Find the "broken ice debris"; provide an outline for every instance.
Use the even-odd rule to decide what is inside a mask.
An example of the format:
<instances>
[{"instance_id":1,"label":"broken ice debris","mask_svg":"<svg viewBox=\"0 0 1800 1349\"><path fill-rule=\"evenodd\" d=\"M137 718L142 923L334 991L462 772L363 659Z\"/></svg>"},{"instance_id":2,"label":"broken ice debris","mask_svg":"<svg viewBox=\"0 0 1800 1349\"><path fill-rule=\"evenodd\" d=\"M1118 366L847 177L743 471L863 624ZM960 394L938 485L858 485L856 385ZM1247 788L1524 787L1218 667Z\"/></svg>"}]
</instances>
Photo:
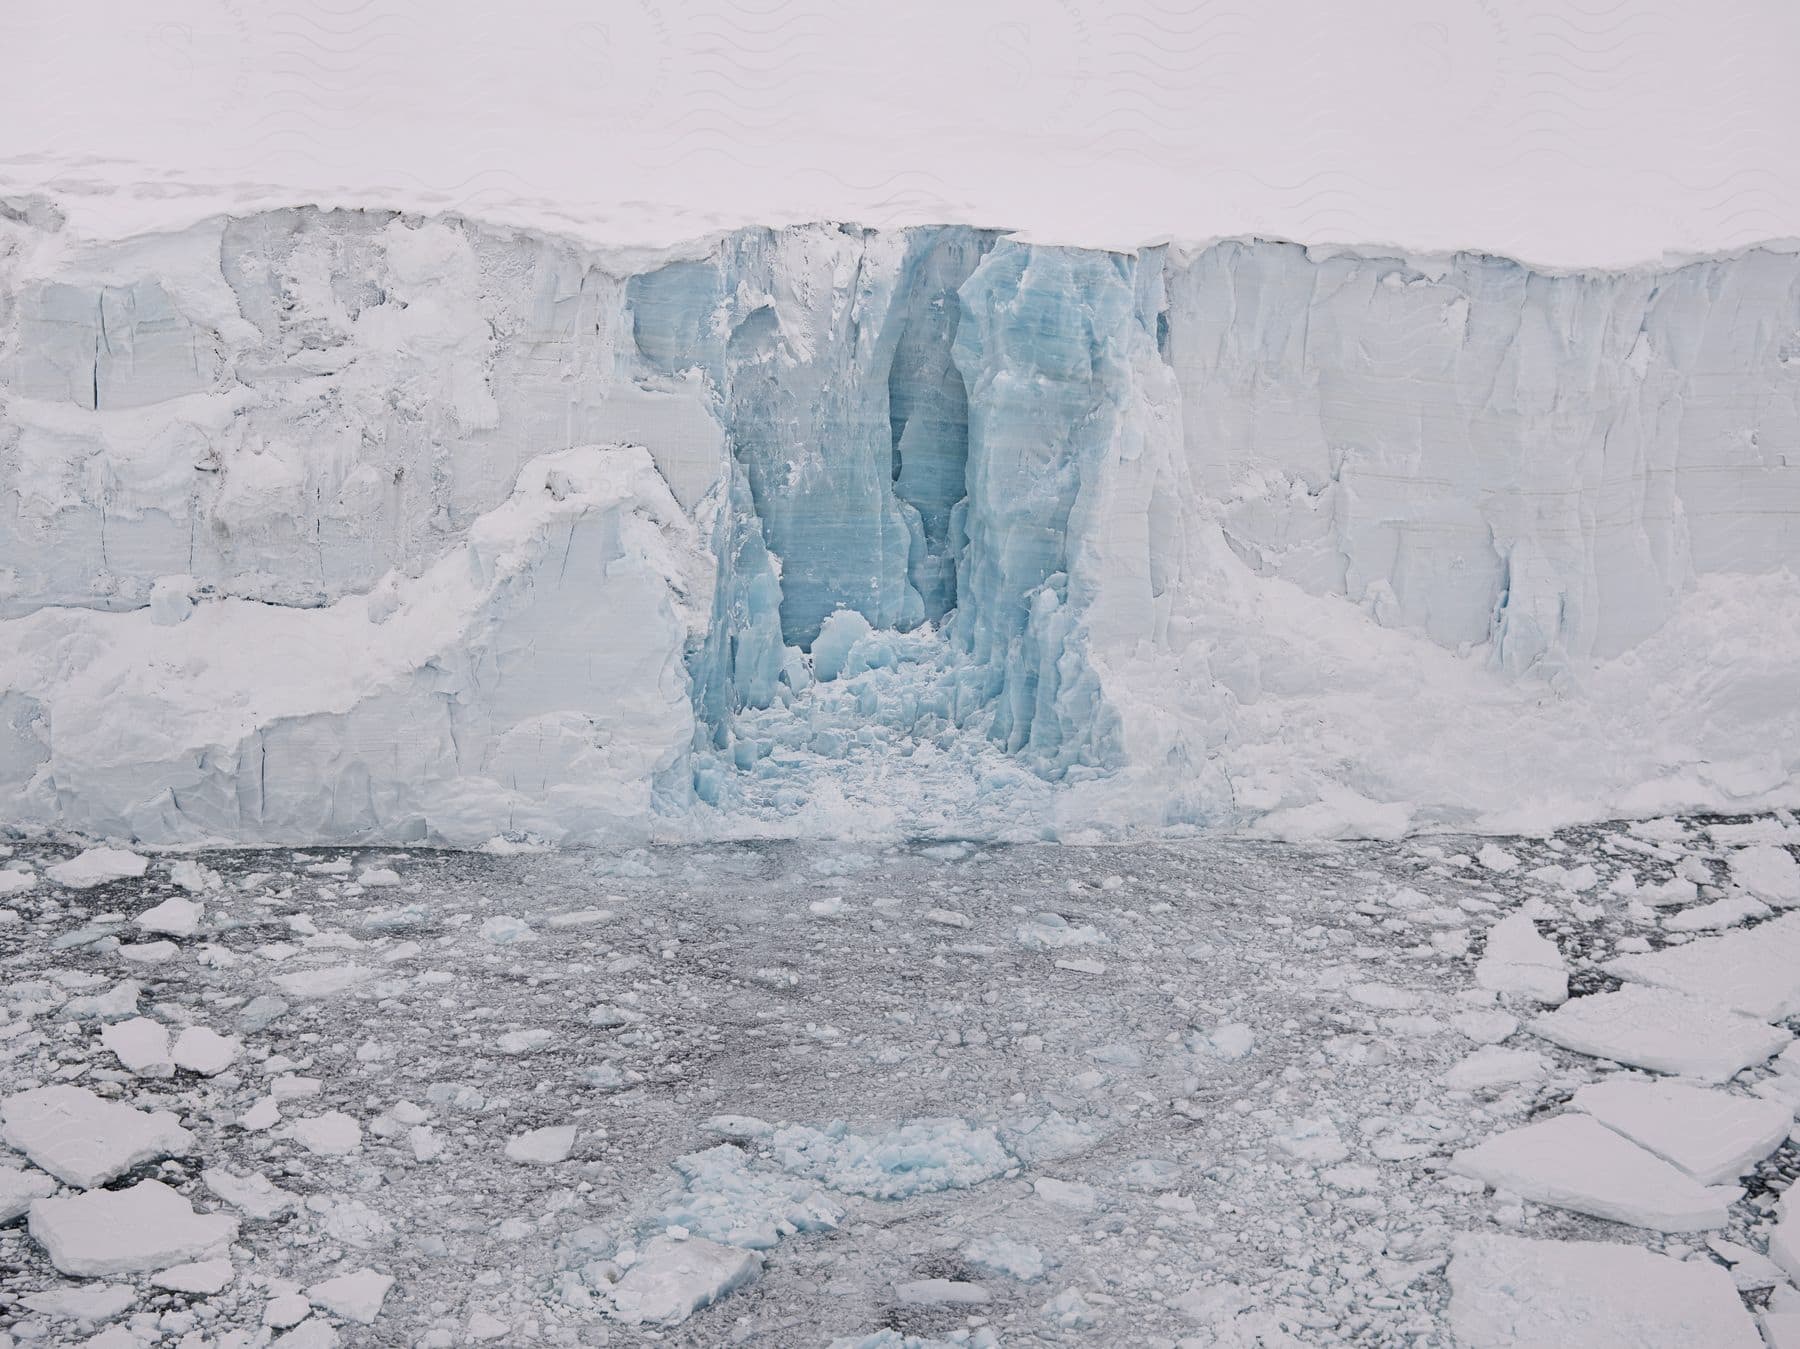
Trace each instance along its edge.
<instances>
[{"instance_id":1,"label":"broken ice debris","mask_svg":"<svg viewBox=\"0 0 1800 1349\"><path fill-rule=\"evenodd\" d=\"M186 1155L194 1138L169 1112L144 1112L120 1103L108 1101L83 1088L59 1085L19 1092L0 1103L4 1125L0 1138L24 1154L36 1165L70 1185L88 1189L114 1179L142 1163L171 1155Z\"/></svg>"},{"instance_id":2,"label":"broken ice debris","mask_svg":"<svg viewBox=\"0 0 1800 1349\"><path fill-rule=\"evenodd\" d=\"M1573 1097L1572 1106L1663 1158L1705 1186L1735 1180L1782 1144L1793 1124L1793 1114L1786 1105L1677 1081L1616 1078L1581 1088Z\"/></svg>"},{"instance_id":3,"label":"broken ice debris","mask_svg":"<svg viewBox=\"0 0 1800 1349\"><path fill-rule=\"evenodd\" d=\"M608 1293L612 1314L628 1324L678 1325L691 1314L755 1280L762 1269L760 1255L696 1237L682 1240L660 1235L649 1242L642 1253Z\"/></svg>"},{"instance_id":4,"label":"broken ice debris","mask_svg":"<svg viewBox=\"0 0 1800 1349\"><path fill-rule=\"evenodd\" d=\"M1692 1077L1711 1082L1723 1082L1744 1068L1761 1062L1783 1049L1794 1038L1787 1032L1685 994L1658 988L1629 984L1620 990L1578 998L1531 1023L1532 1033L1571 1050L1667 1074Z\"/></svg>"},{"instance_id":5,"label":"broken ice debris","mask_svg":"<svg viewBox=\"0 0 1800 1349\"><path fill-rule=\"evenodd\" d=\"M129 851L105 847L87 849L77 856L46 868L46 874L58 884L75 889L85 889L115 880L142 877L148 868L148 859Z\"/></svg>"},{"instance_id":6,"label":"broken ice debris","mask_svg":"<svg viewBox=\"0 0 1800 1349\"><path fill-rule=\"evenodd\" d=\"M1455 1238L1450 1269L1450 1330L1462 1349L1741 1349L1762 1349L1760 1337L1724 1269L1708 1261L1679 1261L1635 1247L1599 1242L1568 1242L1469 1234Z\"/></svg>"},{"instance_id":7,"label":"broken ice debris","mask_svg":"<svg viewBox=\"0 0 1800 1349\"><path fill-rule=\"evenodd\" d=\"M1567 970L1556 944L1540 934L1531 918L1522 913L1515 913L1503 919L1489 931L1485 953L1476 968L1476 981L1479 986L1494 992L1519 995L1545 1004L1560 1004L1568 998Z\"/></svg>"},{"instance_id":8,"label":"broken ice debris","mask_svg":"<svg viewBox=\"0 0 1800 1349\"><path fill-rule=\"evenodd\" d=\"M1535 1081L1545 1076L1549 1067L1545 1058L1535 1051L1506 1049L1496 1046L1487 1046L1470 1054L1443 1074L1440 1080L1450 1089L1464 1091L1495 1090Z\"/></svg>"},{"instance_id":9,"label":"broken ice debris","mask_svg":"<svg viewBox=\"0 0 1800 1349\"><path fill-rule=\"evenodd\" d=\"M960 1119L917 1119L875 1137L852 1134L842 1122L822 1130L796 1125L779 1130L768 1143L775 1162L793 1174L807 1176L832 1189L882 1199L895 1199L952 1188L964 1188L1004 1174L1018 1165L991 1128L973 1128Z\"/></svg>"},{"instance_id":10,"label":"broken ice debris","mask_svg":"<svg viewBox=\"0 0 1800 1349\"><path fill-rule=\"evenodd\" d=\"M180 1194L158 1181L146 1180L121 1191L96 1190L34 1201L30 1211L29 1234L45 1249L55 1267L65 1274L93 1277L164 1269L172 1264L204 1256L236 1236L237 1220L221 1215L197 1214Z\"/></svg>"},{"instance_id":11,"label":"broken ice debris","mask_svg":"<svg viewBox=\"0 0 1800 1349\"><path fill-rule=\"evenodd\" d=\"M1451 1170L1532 1200L1608 1219L1668 1233L1723 1227L1726 1217L1723 1199L1656 1156L1583 1114L1565 1114L1505 1132L1453 1155Z\"/></svg>"}]
</instances>

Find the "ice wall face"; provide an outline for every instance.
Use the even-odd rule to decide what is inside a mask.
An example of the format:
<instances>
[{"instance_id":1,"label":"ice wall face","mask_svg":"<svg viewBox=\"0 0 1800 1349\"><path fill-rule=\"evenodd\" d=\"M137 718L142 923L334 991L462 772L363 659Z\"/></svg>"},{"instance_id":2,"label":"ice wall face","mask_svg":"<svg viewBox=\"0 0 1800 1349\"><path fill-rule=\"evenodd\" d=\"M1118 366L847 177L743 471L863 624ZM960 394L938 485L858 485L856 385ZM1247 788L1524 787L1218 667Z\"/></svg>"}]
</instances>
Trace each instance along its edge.
<instances>
[{"instance_id":1,"label":"ice wall face","mask_svg":"<svg viewBox=\"0 0 1800 1349\"><path fill-rule=\"evenodd\" d=\"M1316 258L1294 246L1232 244L1217 246L1170 271L1169 356L1181 382L1187 453L1235 548L1259 571L1367 604L1381 622L1420 630L1442 644L1494 642L1494 658L1506 671L1627 651L1666 622L1696 575L1793 565L1800 480L1793 471L1800 389L1800 273L1791 257L1762 251L1657 275L1543 276L1501 259L1463 255L1422 269L1401 261L1343 254Z\"/></svg>"},{"instance_id":2,"label":"ice wall face","mask_svg":"<svg viewBox=\"0 0 1800 1349\"><path fill-rule=\"evenodd\" d=\"M293 209L92 249L59 235L52 215L0 221L0 792L5 814L151 838L475 840L505 830L574 841L780 828L852 828L874 811L898 828L1033 836L1082 828L1277 820L1325 831L1487 818L1528 796L1548 813L1774 799L1800 774L1788 646L1742 647L1748 594L1778 633L1800 543L1800 262L1768 251L1651 274L1550 276L1477 255L1421 261L1259 242L1124 255L1028 244L965 228L746 230L679 254L596 253L571 241L451 219ZM1545 795L1564 755L1567 800ZM1739 652L1722 675L1708 644Z\"/></svg>"}]
</instances>

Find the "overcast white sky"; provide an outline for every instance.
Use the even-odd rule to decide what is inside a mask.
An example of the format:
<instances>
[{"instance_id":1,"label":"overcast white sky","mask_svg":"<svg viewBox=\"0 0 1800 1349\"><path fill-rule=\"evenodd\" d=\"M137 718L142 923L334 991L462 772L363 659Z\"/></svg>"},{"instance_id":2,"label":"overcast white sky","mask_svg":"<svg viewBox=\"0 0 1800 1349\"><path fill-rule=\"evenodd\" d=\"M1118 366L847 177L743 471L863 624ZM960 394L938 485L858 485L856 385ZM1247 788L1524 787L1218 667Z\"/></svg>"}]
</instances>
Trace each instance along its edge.
<instances>
[{"instance_id":1,"label":"overcast white sky","mask_svg":"<svg viewBox=\"0 0 1800 1349\"><path fill-rule=\"evenodd\" d=\"M1800 6L1775 0L1584 0L1581 5L1491 0L915 0L877 5L831 0L328 0L11 0L0 8L0 185L50 188L74 206L77 227L98 232L289 199L433 205L560 226L597 237L660 242L750 220L845 218L876 224L953 219L1026 229L1041 237L1113 244L1260 231L1312 242L1398 242L1422 248L1476 246L1558 264L1608 264L1800 235Z\"/></svg>"}]
</instances>

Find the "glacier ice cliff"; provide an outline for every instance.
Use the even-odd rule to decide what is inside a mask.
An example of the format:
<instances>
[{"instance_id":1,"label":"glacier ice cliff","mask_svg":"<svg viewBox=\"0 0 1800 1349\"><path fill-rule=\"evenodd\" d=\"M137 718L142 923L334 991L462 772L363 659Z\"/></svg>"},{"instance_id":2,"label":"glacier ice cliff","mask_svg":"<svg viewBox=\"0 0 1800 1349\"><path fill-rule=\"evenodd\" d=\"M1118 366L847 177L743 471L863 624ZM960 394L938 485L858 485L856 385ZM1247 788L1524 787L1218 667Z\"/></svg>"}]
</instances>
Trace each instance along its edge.
<instances>
[{"instance_id":1,"label":"glacier ice cliff","mask_svg":"<svg viewBox=\"0 0 1800 1349\"><path fill-rule=\"evenodd\" d=\"M85 243L19 203L0 211L0 818L146 840L480 842L502 832L567 842L878 830L1015 838L1181 827L1251 827L1290 836L1447 826L1534 827L1586 816L1800 804L1800 258L1764 249L1658 271L1546 274L1485 254L1419 257L1251 240L1117 253L1039 245L970 228L743 230L672 251L610 249L465 219L296 207L111 243Z\"/></svg>"}]
</instances>

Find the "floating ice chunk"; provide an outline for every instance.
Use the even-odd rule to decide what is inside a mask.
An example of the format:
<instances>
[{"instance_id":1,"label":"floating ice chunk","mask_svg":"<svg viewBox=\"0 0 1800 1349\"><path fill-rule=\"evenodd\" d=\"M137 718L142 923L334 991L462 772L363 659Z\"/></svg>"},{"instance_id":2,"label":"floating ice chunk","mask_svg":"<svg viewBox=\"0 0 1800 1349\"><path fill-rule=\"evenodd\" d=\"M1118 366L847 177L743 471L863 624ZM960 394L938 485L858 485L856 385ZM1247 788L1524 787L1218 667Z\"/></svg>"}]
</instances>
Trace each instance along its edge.
<instances>
[{"instance_id":1,"label":"floating ice chunk","mask_svg":"<svg viewBox=\"0 0 1800 1349\"><path fill-rule=\"evenodd\" d=\"M1694 903L1698 897L1698 887L1692 880L1677 876L1657 884L1644 886L1636 892L1636 900L1643 905L1658 908L1678 907Z\"/></svg>"},{"instance_id":2,"label":"floating ice chunk","mask_svg":"<svg viewBox=\"0 0 1800 1349\"><path fill-rule=\"evenodd\" d=\"M167 1077L173 1074L174 1068L168 1031L161 1023L147 1017L138 1017L104 1026L100 1037L103 1047L114 1054L126 1070L140 1077Z\"/></svg>"},{"instance_id":3,"label":"floating ice chunk","mask_svg":"<svg viewBox=\"0 0 1800 1349\"><path fill-rule=\"evenodd\" d=\"M1667 930L1680 932L1716 931L1733 927L1750 920L1768 917L1772 911L1768 906L1746 895L1733 894L1708 904L1686 909L1665 919L1663 925Z\"/></svg>"},{"instance_id":4,"label":"floating ice chunk","mask_svg":"<svg viewBox=\"0 0 1800 1349\"><path fill-rule=\"evenodd\" d=\"M191 859L179 859L170 866L170 880L182 889L197 893L222 889L223 881L219 873Z\"/></svg>"},{"instance_id":5,"label":"floating ice chunk","mask_svg":"<svg viewBox=\"0 0 1800 1349\"><path fill-rule=\"evenodd\" d=\"M991 1128L975 1128L958 1119L921 1119L876 1136L853 1135L841 1122L822 1130L795 1125L778 1130L768 1144L776 1162L791 1173L809 1177L832 1189L882 1199L896 1199L948 1189L965 1188L1005 1174L1018 1164Z\"/></svg>"},{"instance_id":6,"label":"floating ice chunk","mask_svg":"<svg viewBox=\"0 0 1800 1349\"><path fill-rule=\"evenodd\" d=\"M72 1320L91 1324L112 1319L131 1307L137 1299L137 1291L125 1284L90 1284L55 1289L23 1296L21 1303L41 1315L60 1320Z\"/></svg>"},{"instance_id":7,"label":"floating ice chunk","mask_svg":"<svg viewBox=\"0 0 1800 1349\"><path fill-rule=\"evenodd\" d=\"M1729 863L1732 880L1751 894L1769 903L1785 907L1800 905L1800 865L1788 849L1780 846L1760 845L1743 849L1733 854Z\"/></svg>"},{"instance_id":8,"label":"floating ice chunk","mask_svg":"<svg viewBox=\"0 0 1800 1349\"><path fill-rule=\"evenodd\" d=\"M261 1319L263 1325L276 1329L283 1329L299 1324L312 1314L312 1304L303 1294L295 1292L277 1294L265 1304Z\"/></svg>"},{"instance_id":9,"label":"floating ice chunk","mask_svg":"<svg viewBox=\"0 0 1800 1349\"><path fill-rule=\"evenodd\" d=\"M155 1286L181 1292L206 1295L216 1294L229 1285L235 1276L235 1272L229 1260L220 1258L172 1266L153 1275L150 1282Z\"/></svg>"},{"instance_id":10,"label":"floating ice chunk","mask_svg":"<svg viewBox=\"0 0 1800 1349\"><path fill-rule=\"evenodd\" d=\"M555 1032L546 1028L529 1028L504 1033L497 1038L495 1045L499 1052L511 1056L528 1054L547 1048L555 1042Z\"/></svg>"},{"instance_id":11,"label":"floating ice chunk","mask_svg":"<svg viewBox=\"0 0 1800 1349\"><path fill-rule=\"evenodd\" d=\"M572 1153L577 1135L577 1126L550 1126L527 1131L511 1138L503 1149L507 1158L516 1163L536 1165L553 1165L566 1160Z\"/></svg>"},{"instance_id":12,"label":"floating ice chunk","mask_svg":"<svg viewBox=\"0 0 1800 1349\"><path fill-rule=\"evenodd\" d=\"M336 1329L326 1322L317 1318L308 1318L272 1342L271 1349L338 1349L342 1341ZM502 1324L503 1331L507 1328Z\"/></svg>"},{"instance_id":13,"label":"floating ice chunk","mask_svg":"<svg viewBox=\"0 0 1800 1349\"><path fill-rule=\"evenodd\" d=\"M1781 1202L1777 1220L1768 1237L1768 1257L1794 1280L1800 1284L1800 1201L1795 1201L1791 1187Z\"/></svg>"},{"instance_id":14,"label":"floating ice chunk","mask_svg":"<svg viewBox=\"0 0 1800 1349\"><path fill-rule=\"evenodd\" d=\"M1034 916L1016 930L1017 941L1028 948L1050 950L1107 943L1107 937L1091 924L1071 925L1061 916L1052 912L1044 912Z\"/></svg>"},{"instance_id":15,"label":"floating ice chunk","mask_svg":"<svg viewBox=\"0 0 1800 1349\"><path fill-rule=\"evenodd\" d=\"M1787 1032L1702 1000L1662 988L1628 985L1617 991L1578 998L1531 1023L1531 1033L1571 1050L1667 1074L1721 1083L1744 1068L1764 1061L1791 1043L1793 1037Z\"/></svg>"},{"instance_id":16,"label":"floating ice chunk","mask_svg":"<svg viewBox=\"0 0 1800 1349\"><path fill-rule=\"evenodd\" d=\"M274 1127L281 1119L278 1101L272 1095L263 1097L237 1118L239 1127L249 1132L262 1132Z\"/></svg>"},{"instance_id":17,"label":"floating ice chunk","mask_svg":"<svg viewBox=\"0 0 1800 1349\"><path fill-rule=\"evenodd\" d=\"M322 1115L298 1120L290 1126L291 1137L309 1152L322 1156L344 1156L361 1150L362 1130L357 1120L341 1111L330 1111Z\"/></svg>"},{"instance_id":18,"label":"floating ice chunk","mask_svg":"<svg viewBox=\"0 0 1800 1349\"><path fill-rule=\"evenodd\" d=\"M1498 922L1489 932L1485 952L1476 969L1476 981L1480 987L1496 992L1523 996L1545 1004L1560 1004L1568 998L1567 968L1556 944L1540 934L1531 918L1523 913L1514 913Z\"/></svg>"},{"instance_id":19,"label":"floating ice chunk","mask_svg":"<svg viewBox=\"0 0 1800 1349\"><path fill-rule=\"evenodd\" d=\"M135 963L152 965L166 963L180 954L180 948L170 941L155 941L146 943L123 944L118 947L117 954L123 959Z\"/></svg>"},{"instance_id":20,"label":"floating ice chunk","mask_svg":"<svg viewBox=\"0 0 1800 1349\"><path fill-rule=\"evenodd\" d=\"M556 930L562 930L597 925L611 920L615 915L613 911L604 909L582 909L552 915L546 921L546 926Z\"/></svg>"},{"instance_id":21,"label":"floating ice chunk","mask_svg":"<svg viewBox=\"0 0 1800 1349\"><path fill-rule=\"evenodd\" d=\"M894 1287L895 1301L903 1305L930 1306L972 1306L984 1304L992 1300L992 1294L978 1283L940 1278L923 1279L896 1283Z\"/></svg>"},{"instance_id":22,"label":"floating ice chunk","mask_svg":"<svg viewBox=\"0 0 1800 1349\"><path fill-rule=\"evenodd\" d=\"M130 851L105 847L87 850L73 858L52 865L44 871L52 881L69 888L85 889L115 880L142 877L148 868L148 859Z\"/></svg>"},{"instance_id":23,"label":"floating ice chunk","mask_svg":"<svg viewBox=\"0 0 1800 1349\"><path fill-rule=\"evenodd\" d=\"M1451 1170L1526 1198L1602 1218L1666 1232L1694 1231L1723 1226L1727 1218L1722 1198L1647 1151L1584 1114L1566 1114L1508 1131L1453 1155Z\"/></svg>"},{"instance_id":24,"label":"floating ice chunk","mask_svg":"<svg viewBox=\"0 0 1800 1349\"><path fill-rule=\"evenodd\" d=\"M537 935L525 921L510 915L496 915L484 920L478 932L484 940L501 945L517 944L537 940Z\"/></svg>"},{"instance_id":25,"label":"floating ice chunk","mask_svg":"<svg viewBox=\"0 0 1800 1349\"><path fill-rule=\"evenodd\" d=\"M1206 1042L1208 1048L1216 1057L1230 1061L1245 1058L1254 1051L1255 1035L1249 1027L1240 1023L1225 1023L1215 1027L1207 1033Z\"/></svg>"},{"instance_id":26,"label":"floating ice chunk","mask_svg":"<svg viewBox=\"0 0 1800 1349\"><path fill-rule=\"evenodd\" d=\"M65 1274L93 1277L157 1270L181 1261L202 1257L236 1237L237 1221L227 1216L196 1214L187 1200L159 1181L146 1180L120 1191L99 1190L38 1200L31 1206L29 1233L43 1247L56 1268Z\"/></svg>"},{"instance_id":27,"label":"floating ice chunk","mask_svg":"<svg viewBox=\"0 0 1800 1349\"><path fill-rule=\"evenodd\" d=\"M1292 1119L1275 1133L1273 1141L1282 1153L1295 1160L1322 1166L1343 1161L1350 1154L1334 1122L1327 1117Z\"/></svg>"},{"instance_id":28,"label":"floating ice chunk","mask_svg":"<svg viewBox=\"0 0 1800 1349\"><path fill-rule=\"evenodd\" d=\"M761 1272L762 1257L752 1252L699 1238L679 1240L660 1235L646 1245L639 1258L607 1294L611 1313L626 1324L678 1325L701 1308L754 1281Z\"/></svg>"},{"instance_id":29,"label":"floating ice chunk","mask_svg":"<svg viewBox=\"0 0 1800 1349\"><path fill-rule=\"evenodd\" d=\"M1546 1075L1549 1065L1543 1055L1531 1050L1513 1050L1490 1046L1470 1054L1443 1074L1440 1080L1451 1089L1467 1091L1499 1089L1537 1081Z\"/></svg>"},{"instance_id":30,"label":"floating ice chunk","mask_svg":"<svg viewBox=\"0 0 1800 1349\"><path fill-rule=\"evenodd\" d=\"M283 992L295 997L329 997L359 986L375 976L375 971L353 964L299 970L274 977L273 981Z\"/></svg>"},{"instance_id":31,"label":"floating ice chunk","mask_svg":"<svg viewBox=\"0 0 1800 1349\"><path fill-rule=\"evenodd\" d=\"M1053 1110L1041 1116L1029 1116L1008 1122L1002 1129L1002 1143L1018 1160L1033 1165L1074 1155L1091 1148L1099 1137L1099 1131L1091 1123L1071 1119L1059 1111Z\"/></svg>"},{"instance_id":32,"label":"floating ice chunk","mask_svg":"<svg viewBox=\"0 0 1800 1349\"><path fill-rule=\"evenodd\" d=\"M1680 1082L1616 1078L1583 1087L1574 1094L1572 1106L1667 1160L1702 1184L1713 1185L1735 1180L1782 1144L1794 1123L1791 1109L1770 1101Z\"/></svg>"},{"instance_id":33,"label":"floating ice chunk","mask_svg":"<svg viewBox=\"0 0 1800 1349\"><path fill-rule=\"evenodd\" d=\"M1757 1331L1723 1268L1706 1261L1680 1261L1635 1247L1599 1242L1540 1241L1503 1236L1466 1234L1455 1238L1450 1269L1450 1330L1463 1349L1646 1349L1762 1349Z\"/></svg>"},{"instance_id":34,"label":"floating ice chunk","mask_svg":"<svg viewBox=\"0 0 1800 1349\"><path fill-rule=\"evenodd\" d=\"M0 1224L9 1223L27 1211L32 1201L53 1194L57 1188L56 1182L49 1176L36 1171L28 1171L0 1163Z\"/></svg>"},{"instance_id":35,"label":"floating ice chunk","mask_svg":"<svg viewBox=\"0 0 1800 1349\"><path fill-rule=\"evenodd\" d=\"M1780 1021L1800 1013L1800 914L1788 914L1748 930L1668 948L1657 953L1620 956L1604 965L1606 972L1627 981L1677 990L1766 1021Z\"/></svg>"},{"instance_id":36,"label":"floating ice chunk","mask_svg":"<svg viewBox=\"0 0 1800 1349\"><path fill-rule=\"evenodd\" d=\"M1381 1010L1405 1011L1415 1008L1421 1003L1420 995L1415 991L1381 983L1368 982L1351 985L1346 991L1349 998L1360 1005Z\"/></svg>"},{"instance_id":37,"label":"floating ice chunk","mask_svg":"<svg viewBox=\"0 0 1800 1349\"><path fill-rule=\"evenodd\" d=\"M965 1259L982 1269L1024 1282L1031 1282L1043 1277L1046 1271L1045 1258L1037 1246L1002 1235L995 1234L976 1238L963 1247L962 1254Z\"/></svg>"},{"instance_id":38,"label":"floating ice chunk","mask_svg":"<svg viewBox=\"0 0 1800 1349\"><path fill-rule=\"evenodd\" d=\"M1477 855L1477 861L1487 870L1502 874L1509 873L1517 869L1521 863L1516 856L1493 843L1488 843L1481 848Z\"/></svg>"},{"instance_id":39,"label":"floating ice chunk","mask_svg":"<svg viewBox=\"0 0 1800 1349\"><path fill-rule=\"evenodd\" d=\"M292 1210L298 1202L295 1195L274 1185L265 1177L259 1174L239 1176L220 1168L208 1168L201 1173L201 1180L211 1192L254 1219L270 1220Z\"/></svg>"},{"instance_id":40,"label":"floating ice chunk","mask_svg":"<svg viewBox=\"0 0 1800 1349\"><path fill-rule=\"evenodd\" d=\"M1032 1185L1038 1196L1059 1207L1079 1212L1093 1212L1099 1205L1099 1194L1092 1186L1079 1182L1066 1181L1051 1177L1038 1177Z\"/></svg>"},{"instance_id":41,"label":"floating ice chunk","mask_svg":"<svg viewBox=\"0 0 1800 1349\"><path fill-rule=\"evenodd\" d=\"M35 874L15 868L0 869L0 896L4 896L21 893L34 887L39 879Z\"/></svg>"},{"instance_id":42,"label":"floating ice chunk","mask_svg":"<svg viewBox=\"0 0 1800 1349\"><path fill-rule=\"evenodd\" d=\"M935 908L928 911L923 915L926 921L939 925L960 928L967 928L971 926L971 921L967 915L953 910Z\"/></svg>"},{"instance_id":43,"label":"floating ice chunk","mask_svg":"<svg viewBox=\"0 0 1800 1349\"><path fill-rule=\"evenodd\" d=\"M0 1107L5 1122L0 1138L26 1155L33 1163L68 1184L85 1189L104 1184L143 1163L166 1156L188 1154L194 1136L179 1126L173 1113L147 1112L103 1099L88 1090L64 1084L25 1091L6 1098Z\"/></svg>"},{"instance_id":44,"label":"floating ice chunk","mask_svg":"<svg viewBox=\"0 0 1800 1349\"><path fill-rule=\"evenodd\" d=\"M360 1324L371 1324L378 1316L386 1297L394 1282L393 1277L365 1268L326 1279L306 1289L306 1296L316 1306Z\"/></svg>"},{"instance_id":45,"label":"floating ice chunk","mask_svg":"<svg viewBox=\"0 0 1800 1349\"><path fill-rule=\"evenodd\" d=\"M356 876L356 883L366 888L381 888L397 886L401 884L400 874L390 868L382 868L370 867L363 870Z\"/></svg>"},{"instance_id":46,"label":"floating ice chunk","mask_svg":"<svg viewBox=\"0 0 1800 1349\"><path fill-rule=\"evenodd\" d=\"M1481 1044L1498 1044L1517 1032L1520 1024L1518 1019L1509 1013L1496 1010L1473 1010L1457 1013L1451 1017L1451 1025L1467 1038Z\"/></svg>"},{"instance_id":47,"label":"floating ice chunk","mask_svg":"<svg viewBox=\"0 0 1800 1349\"><path fill-rule=\"evenodd\" d=\"M234 1037L225 1037L205 1027L192 1026L183 1030L173 1044L172 1055L176 1067L203 1076L211 1077L223 1072L238 1058L243 1048L242 1041Z\"/></svg>"}]
</instances>

